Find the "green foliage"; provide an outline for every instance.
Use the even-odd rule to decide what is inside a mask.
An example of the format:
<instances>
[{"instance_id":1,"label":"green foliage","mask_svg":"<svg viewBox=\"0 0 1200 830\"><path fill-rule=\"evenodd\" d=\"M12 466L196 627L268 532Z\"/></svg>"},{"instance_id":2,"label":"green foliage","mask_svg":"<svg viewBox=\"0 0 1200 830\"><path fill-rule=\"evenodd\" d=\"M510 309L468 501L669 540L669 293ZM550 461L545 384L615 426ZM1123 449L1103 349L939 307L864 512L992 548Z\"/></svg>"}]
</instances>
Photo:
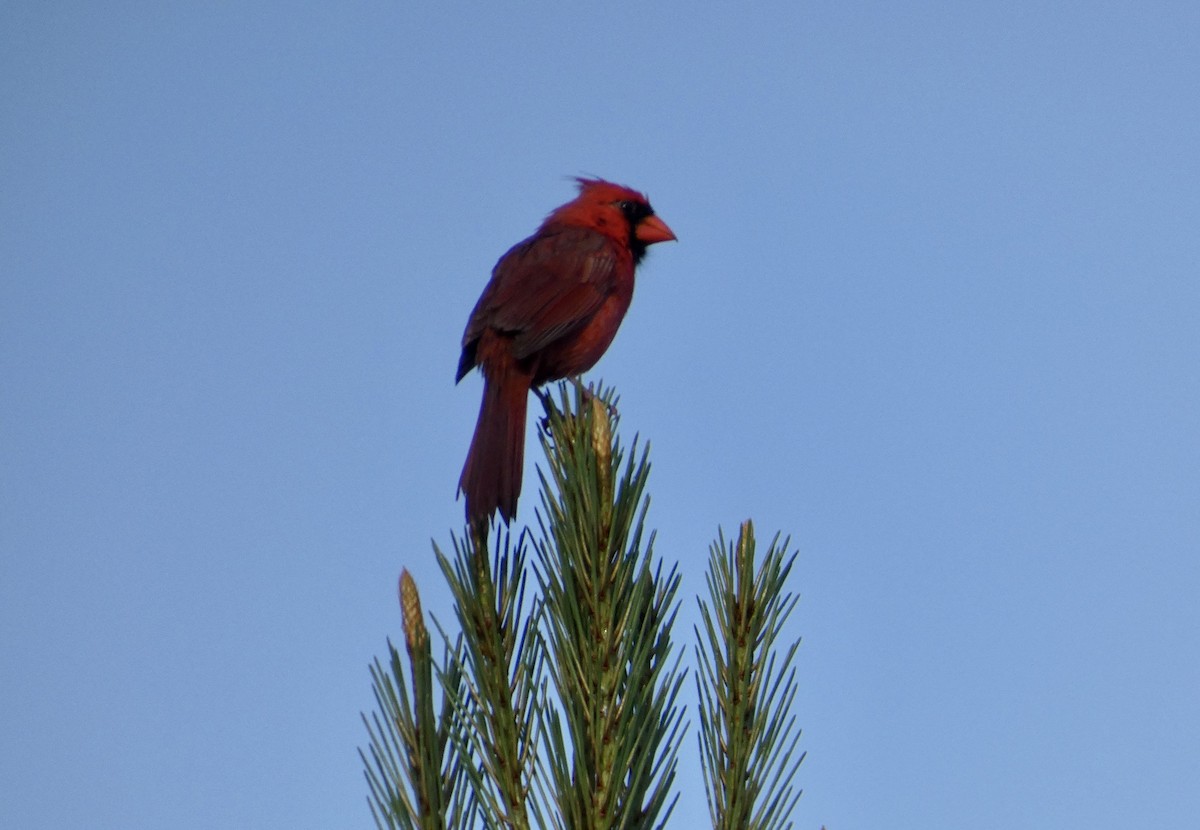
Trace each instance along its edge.
<instances>
[{"instance_id":1,"label":"green foliage","mask_svg":"<svg viewBox=\"0 0 1200 830\"><path fill-rule=\"evenodd\" d=\"M559 830L651 829L665 827L678 795L674 791L678 753L687 724L677 698L686 675L670 636L678 609L679 575L653 558L653 533L647 533L649 455L635 440L628 454L614 435L616 416L614 391L559 384L556 400L546 394L540 434L548 465L539 471L541 498L536 527L514 538L502 525L489 545L487 523L468 527L449 555L434 549L452 593L459 631L435 668L415 586L405 573L400 588L409 668L391 643L388 671L377 660L371 670L378 710L365 721L371 745L363 756L373 813L379 828L555 828ZM755 571L753 530L746 522L735 549L720 537L710 559L709 600L700 604L705 634L699 636L700 744L714 828L782 828L800 793L791 783L802 755L793 759L799 732L794 729L794 642L779 659L773 643L796 600L782 590L792 562L777 538ZM535 575L536 595L526 595L528 569Z\"/></svg>"},{"instance_id":2,"label":"green foliage","mask_svg":"<svg viewBox=\"0 0 1200 830\"><path fill-rule=\"evenodd\" d=\"M543 653L534 623L538 615L525 612L525 552L523 542L513 546L507 532L497 539L494 556L489 564L484 526L476 526L463 541L455 540L455 555L452 561L435 548L440 565L452 591L463 644L460 650L462 682L450 696L462 725L459 749L472 793L487 827L524 829L529 827L528 805L535 753L536 728L544 702L539 685Z\"/></svg>"},{"instance_id":3,"label":"green foliage","mask_svg":"<svg viewBox=\"0 0 1200 830\"><path fill-rule=\"evenodd\" d=\"M433 667L428 634L423 622L416 586L404 570L400 585L401 603L413 694L408 693L403 662L396 648L388 641L390 672L376 659L371 670L377 709L370 719L363 717L371 743L369 756L360 750L371 795L371 806L378 828L390 830L438 830L470 826L476 808L464 784L464 772L472 767L454 747L463 740L455 734L461 724L454 714L453 700L460 692L462 679L459 658L448 650L443 656L440 684L444 690L439 716L434 715Z\"/></svg>"},{"instance_id":4,"label":"green foliage","mask_svg":"<svg viewBox=\"0 0 1200 830\"><path fill-rule=\"evenodd\" d=\"M704 632L697 631L698 691L701 699L699 741L713 826L725 830L768 830L792 826L788 818L801 792L792 784L804 754L794 755L800 734L791 711L796 692L794 657L800 641L792 642L781 658L773 646L785 620L799 599L783 590L796 555L785 558L788 541L775 537L757 570L755 566L755 540L752 523L744 522L736 545L726 543L722 534L711 549L708 577L709 600L699 602Z\"/></svg>"},{"instance_id":5,"label":"green foliage","mask_svg":"<svg viewBox=\"0 0 1200 830\"><path fill-rule=\"evenodd\" d=\"M612 438L613 401L610 392L586 393L576 386L574 407L568 406L567 391L561 390L561 410L546 398L547 424L542 436L553 486L542 473L542 506L537 571L544 600L548 666L560 706L545 709L546 753L542 756L556 828L649 828L662 826L674 802L671 791L682 727L682 711L675 703L684 677L671 653L670 631L677 609L674 597L680 580L673 567L664 577L661 566L652 567L652 539L643 540L648 498L643 495L649 467L647 450L633 451L622 472L623 449Z\"/></svg>"}]
</instances>

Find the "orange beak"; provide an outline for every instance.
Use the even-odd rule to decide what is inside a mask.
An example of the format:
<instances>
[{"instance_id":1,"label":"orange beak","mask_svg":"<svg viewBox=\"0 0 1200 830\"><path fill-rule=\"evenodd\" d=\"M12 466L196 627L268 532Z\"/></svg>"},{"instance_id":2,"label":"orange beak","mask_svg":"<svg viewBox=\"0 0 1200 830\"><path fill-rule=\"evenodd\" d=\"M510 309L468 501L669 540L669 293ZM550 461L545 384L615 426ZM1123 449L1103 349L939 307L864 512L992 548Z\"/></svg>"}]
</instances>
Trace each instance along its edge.
<instances>
[{"instance_id":1,"label":"orange beak","mask_svg":"<svg viewBox=\"0 0 1200 830\"><path fill-rule=\"evenodd\" d=\"M638 240L647 245L665 241L672 241L678 239L667 225L656 216L652 215L641 220L636 227L635 235Z\"/></svg>"}]
</instances>

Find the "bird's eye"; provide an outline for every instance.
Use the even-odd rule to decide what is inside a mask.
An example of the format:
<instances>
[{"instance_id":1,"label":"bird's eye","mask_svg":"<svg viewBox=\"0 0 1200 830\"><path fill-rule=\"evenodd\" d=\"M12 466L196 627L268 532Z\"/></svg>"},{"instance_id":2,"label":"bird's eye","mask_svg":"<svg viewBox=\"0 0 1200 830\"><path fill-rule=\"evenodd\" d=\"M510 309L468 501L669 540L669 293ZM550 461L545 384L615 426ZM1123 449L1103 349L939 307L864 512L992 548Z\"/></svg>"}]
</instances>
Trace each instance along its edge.
<instances>
[{"instance_id":1,"label":"bird's eye","mask_svg":"<svg viewBox=\"0 0 1200 830\"><path fill-rule=\"evenodd\" d=\"M621 200L614 204L631 223L636 224L648 216L652 215L653 211L643 202L631 200Z\"/></svg>"}]
</instances>

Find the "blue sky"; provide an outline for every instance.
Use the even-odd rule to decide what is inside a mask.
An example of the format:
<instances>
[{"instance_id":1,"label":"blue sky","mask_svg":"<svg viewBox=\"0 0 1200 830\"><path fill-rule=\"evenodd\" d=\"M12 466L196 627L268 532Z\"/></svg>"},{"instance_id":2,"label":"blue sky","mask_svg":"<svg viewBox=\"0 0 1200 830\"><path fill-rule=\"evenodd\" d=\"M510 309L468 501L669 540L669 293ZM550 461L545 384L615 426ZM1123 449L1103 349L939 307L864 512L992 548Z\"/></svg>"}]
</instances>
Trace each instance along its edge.
<instances>
[{"instance_id":1,"label":"blue sky","mask_svg":"<svg viewBox=\"0 0 1200 830\"><path fill-rule=\"evenodd\" d=\"M733 9L690 3L496 6L356 2L332 4L5 4L0 11L0 722L0 827L371 827L356 748L366 742L358 713L372 706L367 664L400 629L394 586L401 566L414 572L430 610L450 617L429 540L445 545L462 520L453 492L478 407L479 379L452 384L462 326L497 257L572 194L568 175L597 174L646 190L680 241L651 250L620 336L591 375L619 387L623 433L652 442L651 514L659 556L682 565L685 597L700 591L708 541L750 516L763 536L782 529L799 552L793 634L803 637L797 717L804 730L797 828L1191 827L1200 811L1200 437L1200 110L1200 7L1190 3L785 3ZM690 759L673 827L707 821Z\"/></svg>"}]
</instances>

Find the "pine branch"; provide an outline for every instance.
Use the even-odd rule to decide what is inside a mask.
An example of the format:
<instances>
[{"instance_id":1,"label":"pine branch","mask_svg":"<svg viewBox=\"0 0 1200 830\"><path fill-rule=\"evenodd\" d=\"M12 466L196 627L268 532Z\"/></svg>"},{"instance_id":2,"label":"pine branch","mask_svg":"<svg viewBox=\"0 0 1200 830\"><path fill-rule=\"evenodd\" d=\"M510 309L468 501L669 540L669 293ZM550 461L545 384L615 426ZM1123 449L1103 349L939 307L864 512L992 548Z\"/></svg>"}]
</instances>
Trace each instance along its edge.
<instances>
[{"instance_id":1,"label":"pine branch","mask_svg":"<svg viewBox=\"0 0 1200 830\"><path fill-rule=\"evenodd\" d=\"M400 601L412 689L410 698L401 656L389 640L390 672L376 659L371 670L377 709L370 719L362 715L370 741L369 755L360 750L371 795L370 806L378 828L392 830L443 830L468 824L475 809L463 785L462 767L454 747L458 728L451 695L443 694L440 716L434 716L433 667L428 633L423 620L417 587L407 571L401 572ZM440 682L444 689L456 689L461 685L457 658L447 650L444 654Z\"/></svg>"},{"instance_id":2,"label":"pine branch","mask_svg":"<svg viewBox=\"0 0 1200 830\"><path fill-rule=\"evenodd\" d=\"M611 390L592 393L576 385L573 402L565 385L560 385L558 406L546 395L542 438L550 473L540 472L542 486L537 571L544 599L547 664L561 708L543 709L546 812L562 830L662 827L675 803L671 793L683 724L676 698L685 675L671 656L670 630L678 607L674 598L680 579L673 567L665 576L660 565L652 568L652 538L642 541L648 500L643 494L649 468L647 451L622 467L623 452L612 436L613 398Z\"/></svg>"},{"instance_id":3,"label":"pine branch","mask_svg":"<svg viewBox=\"0 0 1200 830\"><path fill-rule=\"evenodd\" d=\"M800 640L792 643L780 654L774 643L798 599L783 589L796 555L784 559L788 541L774 538L760 567L755 571L755 541L752 523L744 522L736 545L727 545L722 533L711 549L708 577L709 602L699 601L703 631L697 630L698 690L700 701L700 729L698 735L712 825L721 830L772 830L791 827L790 815L801 793L792 782L805 754L795 755L800 734L791 711L796 692L795 670L792 665Z\"/></svg>"},{"instance_id":4,"label":"pine branch","mask_svg":"<svg viewBox=\"0 0 1200 830\"><path fill-rule=\"evenodd\" d=\"M371 745L362 755L373 814L380 830L466 828L588 830L663 828L672 813L678 750L686 728L678 697L685 675L669 635L678 611L679 574L653 558L654 534L647 531L649 454L635 439L627 454L615 436L615 394L559 384L556 401L545 393L541 439L548 464L538 471L542 490L537 529L512 537L506 529L497 533L489 555L487 523L475 523L447 554L433 547L451 589L460 633L452 640L438 627L445 645L440 665L434 665L415 585L405 572L400 592L409 669L389 641L389 667L376 660L371 670L378 711L364 718ZM784 587L795 558L777 535L756 571L754 530L747 521L734 545L720 536L711 550L707 601L700 601L697 685L700 698L698 738L712 824L723 830L773 830L791 826L789 817L800 794L793 781L804 754L796 752L800 733L791 712L796 694L794 662L798 641L780 651L775 642L797 601ZM530 545L539 595L526 598L525 571ZM443 692L435 715L433 677Z\"/></svg>"},{"instance_id":5,"label":"pine branch","mask_svg":"<svg viewBox=\"0 0 1200 830\"><path fill-rule=\"evenodd\" d=\"M460 752L471 789L487 827L523 830L530 827L528 797L532 779L538 724L543 694L538 683L544 651L537 642L537 613L525 613L525 551L523 538L514 547L507 532L496 543L489 567L485 524L475 524L463 541L454 540L455 555L452 561L434 546L438 560L452 592L463 641L462 694L454 696L461 720L467 726Z\"/></svg>"}]
</instances>

